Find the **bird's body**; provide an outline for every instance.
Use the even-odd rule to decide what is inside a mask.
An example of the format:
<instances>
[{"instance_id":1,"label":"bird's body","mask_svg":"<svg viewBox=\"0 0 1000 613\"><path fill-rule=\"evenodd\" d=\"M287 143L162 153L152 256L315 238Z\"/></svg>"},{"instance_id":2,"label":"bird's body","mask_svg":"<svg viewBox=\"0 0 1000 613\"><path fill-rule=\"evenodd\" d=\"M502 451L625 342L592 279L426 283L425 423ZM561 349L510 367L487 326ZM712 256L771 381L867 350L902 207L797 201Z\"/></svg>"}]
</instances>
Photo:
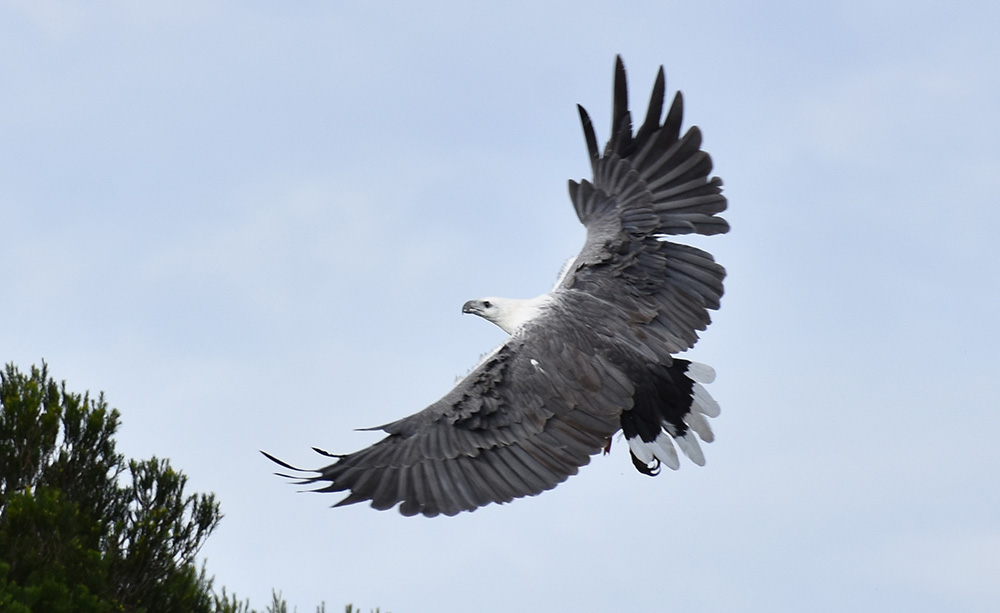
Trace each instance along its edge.
<instances>
[{"instance_id":1,"label":"bird's body","mask_svg":"<svg viewBox=\"0 0 1000 613\"><path fill-rule=\"evenodd\" d=\"M399 503L402 514L447 515L542 492L565 480L604 448L616 430L624 431L636 469L654 475L662 464L674 469L680 466L674 443L697 465L705 463L698 439L709 442L714 438L706 418L718 416L719 409L702 385L715 377L711 368L673 356L693 346L710 321L708 310L718 308L725 272L706 251L667 240L668 235L694 233L710 235L728 231L728 223L715 215L726 208L719 178L708 178L712 165L708 154L700 150L700 133L696 127L680 136L682 101L679 92L661 125L665 82L660 69L645 121L633 135L623 64L617 59L612 134L603 154L598 153L593 127L584 109L579 108L595 180L569 183L576 214L588 230L585 245L549 293L530 299L488 298L468 301L462 309L491 321L512 335L440 400L419 413L380 427L389 435L369 448L341 456L302 481L328 484L316 491L350 491L338 505L370 500L373 507L386 510Z\"/></svg>"}]
</instances>

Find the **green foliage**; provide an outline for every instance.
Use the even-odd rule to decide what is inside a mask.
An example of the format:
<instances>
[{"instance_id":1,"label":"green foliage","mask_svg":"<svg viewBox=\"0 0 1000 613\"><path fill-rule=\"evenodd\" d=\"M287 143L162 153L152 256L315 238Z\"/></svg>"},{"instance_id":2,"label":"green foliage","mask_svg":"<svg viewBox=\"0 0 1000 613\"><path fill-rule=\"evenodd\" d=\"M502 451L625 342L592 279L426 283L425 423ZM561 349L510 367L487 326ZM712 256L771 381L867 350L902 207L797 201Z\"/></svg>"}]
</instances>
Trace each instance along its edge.
<instances>
[{"instance_id":1,"label":"green foliage","mask_svg":"<svg viewBox=\"0 0 1000 613\"><path fill-rule=\"evenodd\" d=\"M120 424L118 411L108 407L102 395L95 400L69 392L49 378L45 364L25 375L9 364L0 376L0 611L109 611L184 612L215 611L221 603L211 590L211 582L194 565L194 557L222 517L213 495L184 495L186 476L172 469L166 460L126 461L115 449L114 436Z\"/></svg>"},{"instance_id":2,"label":"green foliage","mask_svg":"<svg viewBox=\"0 0 1000 613\"><path fill-rule=\"evenodd\" d=\"M213 495L185 495L186 477L161 459L127 460L116 451L114 437L120 424L120 414L103 399L71 393L50 379L45 363L26 376L10 364L0 374L0 612L11 613L258 613L224 588L216 595L204 568L196 568L195 557L203 544L223 517ZM287 602L274 592L266 613L288 613ZM347 613L361 613L348 604ZM325 603L316 612L325 613Z\"/></svg>"}]
</instances>

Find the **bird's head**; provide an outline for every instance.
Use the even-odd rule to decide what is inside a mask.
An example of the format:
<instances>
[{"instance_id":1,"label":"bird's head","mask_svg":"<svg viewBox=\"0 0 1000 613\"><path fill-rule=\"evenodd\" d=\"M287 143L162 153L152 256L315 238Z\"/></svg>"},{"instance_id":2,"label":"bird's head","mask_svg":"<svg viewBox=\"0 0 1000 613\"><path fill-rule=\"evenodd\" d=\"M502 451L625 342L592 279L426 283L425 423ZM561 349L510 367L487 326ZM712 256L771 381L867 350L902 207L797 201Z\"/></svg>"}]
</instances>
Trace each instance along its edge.
<instances>
[{"instance_id":1,"label":"bird's head","mask_svg":"<svg viewBox=\"0 0 1000 613\"><path fill-rule=\"evenodd\" d=\"M463 305L462 312L468 314L474 314L503 327L499 322L504 319L505 309L505 299L501 298L488 297L468 301Z\"/></svg>"},{"instance_id":2,"label":"bird's head","mask_svg":"<svg viewBox=\"0 0 1000 613\"><path fill-rule=\"evenodd\" d=\"M550 301L550 297L546 294L532 299L525 299L490 297L467 301L463 306L463 313L469 313L477 315L495 324L511 335L521 326L539 314L542 307Z\"/></svg>"}]
</instances>

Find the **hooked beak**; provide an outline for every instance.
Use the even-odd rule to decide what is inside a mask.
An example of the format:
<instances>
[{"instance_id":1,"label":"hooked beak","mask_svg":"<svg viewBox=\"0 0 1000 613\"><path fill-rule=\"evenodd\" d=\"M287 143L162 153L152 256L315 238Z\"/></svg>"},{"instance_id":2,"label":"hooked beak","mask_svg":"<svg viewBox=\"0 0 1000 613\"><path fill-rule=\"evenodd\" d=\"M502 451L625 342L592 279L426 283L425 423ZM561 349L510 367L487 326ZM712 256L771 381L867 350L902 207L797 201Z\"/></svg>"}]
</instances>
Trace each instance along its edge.
<instances>
[{"instance_id":1,"label":"hooked beak","mask_svg":"<svg viewBox=\"0 0 1000 613\"><path fill-rule=\"evenodd\" d=\"M480 315L482 311L481 310L481 304L479 300L470 300L463 304L462 311L465 314L473 314Z\"/></svg>"}]
</instances>

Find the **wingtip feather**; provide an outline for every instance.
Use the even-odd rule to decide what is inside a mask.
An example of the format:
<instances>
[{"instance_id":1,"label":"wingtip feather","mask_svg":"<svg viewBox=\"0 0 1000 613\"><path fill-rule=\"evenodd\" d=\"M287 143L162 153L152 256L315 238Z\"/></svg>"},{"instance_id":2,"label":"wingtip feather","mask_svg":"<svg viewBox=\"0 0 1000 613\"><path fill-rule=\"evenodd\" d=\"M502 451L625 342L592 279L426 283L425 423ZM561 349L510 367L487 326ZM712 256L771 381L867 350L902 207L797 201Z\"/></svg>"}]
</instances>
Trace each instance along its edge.
<instances>
[{"instance_id":1,"label":"wingtip feather","mask_svg":"<svg viewBox=\"0 0 1000 613\"><path fill-rule=\"evenodd\" d=\"M581 122L584 132L589 157L591 161L592 168L594 168L599 158L599 153L596 135L594 130L593 123L586 110L583 106L578 104L577 106Z\"/></svg>"},{"instance_id":2,"label":"wingtip feather","mask_svg":"<svg viewBox=\"0 0 1000 613\"><path fill-rule=\"evenodd\" d=\"M286 462L263 450L259 450L261 454L273 462L287 469L298 472L310 472L307 470L298 468ZM297 478L287 475L280 475L280 473L275 473L281 476L292 478Z\"/></svg>"}]
</instances>

